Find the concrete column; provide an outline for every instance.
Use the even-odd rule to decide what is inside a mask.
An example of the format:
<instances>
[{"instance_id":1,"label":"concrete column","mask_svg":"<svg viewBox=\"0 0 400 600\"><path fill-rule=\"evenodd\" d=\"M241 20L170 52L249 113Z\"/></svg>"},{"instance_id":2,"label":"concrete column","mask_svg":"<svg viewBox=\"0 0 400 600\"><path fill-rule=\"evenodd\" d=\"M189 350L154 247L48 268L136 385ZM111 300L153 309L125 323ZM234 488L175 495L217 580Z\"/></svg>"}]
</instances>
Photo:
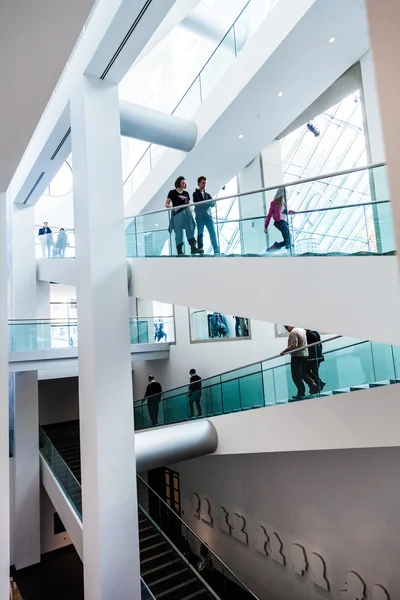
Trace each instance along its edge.
<instances>
[{"instance_id":1,"label":"concrete column","mask_svg":"<svg viewBox=\"0 0 400 600\"><path fill-rule=\"evenodd\" d=\"M83 76L76 88L71 100L72 152L74 168L74 205L76 240L78 318L80 323L79 336L79 382L83 507L83 539L85 600L108 600L115 597L124 600L140 600L140 577L131 367L128 320L128 298L126 280L125 236L118 94L117 85Z\"/></svg>"},{"instance_id":2,"label":"concrete column","mask_svg":"<svg viewBox=\"0 0 400 600\"><path fill-rule=\"evenodd\" d=\"M372 52L368 51L360 60L362 80L362 89L368 163L378 163L386 161L384 140L383 139L382 125L375 79ZM374 222L378 253L394 250L395 246L394 232L392 222L390 205L376 205L374 209ZM370 172L370 180L372 200L377 201L390 199L386 167L381 167Z\"/></svg>"},{"instance_id":3,"label":"concrete column","mask_svg":"<svg viewBox=\"0 0 400 600\"><path fill-rule=\"evenodd\" d=\"M374 63L375 78L382 122L383 136L385 144L389 183L391 191L392 210L397 248L400 248L400 198L397 193L400 188L400 147L399 143L400 133L400 110L399 106L400 86L399 69L400 39L398 35L400 24L400 5L397 0L367 0L367 12L369 25L370 41Z\"/></svg>"},{"instance_id":4,"label":"concrete column","mask_svg":"<svg viewBox=\"0 0 400 600\"><path fill-rule=\"evenodd\" d=\"M40 562L40 484L38 430L38 380L37 371L23 373L16 373L14 379L14 474L15 478L14 491L14 564L18 570ZM36 263L35 250L34 207L19 207L13 203L12 225L13 319L36 319ZM14 347L28 350L35 349L38 331L35 324L14 325L12 333Z\"/></svg>"},{"instance_id":5,"label":"concrete column","mask_svg":"<svg viewBox=\"0 0 400 600\"><path fill-rule=\"evenodd\" d=\"M8 598L9 594L10 541L10 487L9 458L9 413L8 386L8 361L7 288L8 275L7 262L7 228L6 193L0 193L0 282L2 280L3 292L0 296L0 483L0 598Z\"/></svg>"}]
</instances>

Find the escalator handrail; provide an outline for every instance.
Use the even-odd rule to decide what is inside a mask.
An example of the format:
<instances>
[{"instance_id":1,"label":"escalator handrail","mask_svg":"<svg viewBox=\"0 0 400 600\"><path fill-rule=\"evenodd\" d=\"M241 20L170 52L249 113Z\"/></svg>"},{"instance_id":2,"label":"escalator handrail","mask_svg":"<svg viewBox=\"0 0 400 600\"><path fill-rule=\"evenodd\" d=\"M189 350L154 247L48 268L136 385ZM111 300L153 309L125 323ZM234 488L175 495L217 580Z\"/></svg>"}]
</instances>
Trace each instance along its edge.
<instances>
[{"instance_id":1,"label":"escalator handrail","mask_svg":"<svg viewBox=\"0 0 400 600\"><path fill-rule=\"evenodd\" d=\"M173 515L175 517L182 523L184 527L188 529L197 539L201 544L204 544L209 552L214 556L217 561L223 565L223 566L240 584L255 600L259 600L258 598L243 582L224 562L200 537L170 506L160 497L157 493L141 476L137 474L137 478L144 484L147 489L151 491Z\"/></svg>"},{"instance_id":2,"label":"escalator handrail","mask_svg":"<svg viewBox=\"0 0 400 600\"><path fill-rule=\"evenodd\" d=\"M271 361L279 358L283 358L279 353L278 355L274 355L265 359L259 360L249 364L233 369L227 371L216 375L205 378L201 380L203 386L207 387L206 384L207 380L214 379L217 377L221 377L230 373L244 369L249 368L253 366ZM311 348L312 347L342 338L344 336L338 335L310 344L286 353L284 356L290 355L296 352L301 349ZM185 384L162 392L162 394L169 393L182 388L188 387L189 384ZM143 400L143 398L134 401L134 404L153 397L153 396L146 396ZM363 340L350 345L345 347L349 347L361 344L366 342ZM158 396L160 395L155 393L154 396ZM167 400L164 397L162 400L163 401Z\"/></svg>"}]
</instances>

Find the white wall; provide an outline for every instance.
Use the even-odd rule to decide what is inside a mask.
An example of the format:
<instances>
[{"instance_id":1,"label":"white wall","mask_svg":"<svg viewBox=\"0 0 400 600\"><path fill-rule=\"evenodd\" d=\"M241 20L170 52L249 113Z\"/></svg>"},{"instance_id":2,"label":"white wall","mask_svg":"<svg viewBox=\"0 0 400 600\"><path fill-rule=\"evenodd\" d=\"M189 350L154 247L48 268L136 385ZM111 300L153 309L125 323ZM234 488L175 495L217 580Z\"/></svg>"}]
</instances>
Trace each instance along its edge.
<instances>
[{"instance_id":1,"label":"white wall","mask_svg":"<svg viewBox=\"0 0 400 600\"><path fill-rule=\"evenodd\" d=\"M74 228L73 196L71 192L61 197L50 197L43 194L34 209L35 213L35 224L40 226L43 222L47 221L53 232L62 227L66 229L70 229Z\"/></svg>"},{"instance_id":2,"label":"white wall","mask_svg":"<svg viewBox=\"0 0 400 600\"><path fill-rule=\"evenodd\" d=\"M243 315L256 319L279 323L299 324L307 328L386 343L400 344L400 323L398 316L400 293L396 256L358 257L314 257L206 258L202 259L148 258L128 259L132 269L132 288L138 297L218 311L222 313ZM189 281L196 281L196 285L189 285Z\"/></svg>"},{"instance_id":3,"label":"white wall","mask_svg":"<svg viewBox=\"0 0 400 600\"><path fill-rule=\"evenodd\" d=\"M143 397L149 374L153 374L160 382L165 390L186 384L189 378L189 369L194 368L204 378L246 365L266 358L277 353L285 347L286 338L275 338L274 324L263 322L251 321L251 340L245 339L234 341L190 343L189 318L187 307L175 306L176 337L177 343L170 346L170 357L168 361L150 361L134 364L134 399Z\"/></svg>"},{"instance_id":4,"label":"white wall","mask_svg":"<svg viewBox=\"0 0 400 600\"><path fill-rule=\"evenodd\" d=\"M71 539L66 531L58 534L54 534L54 514L56 511L45 489L41 485L40 494L40 509L41 531L41 554L53 551L71 544Z\"/></svg>"},{"instance_id":5,"label":"white wall","mask_svg":"<svg viewBox=\"0 0 400 600\"><path fill-rule=\"evenodd\" d=\"M356 571L367 584L367 598L372 600L372 586L377 583L386 587L393 599L400 597L400 573L396 563L400 548L398 532L400 527L400 482L398 476L400 448L345 451L301 452L288 454L216 456L202 458L172 466L179 474L184 518L190 525L253 591L261 600L311 600L353 598L350 594L341 597L339 590L344 588L346 574L351 570ZM294 573L291 561L290 548L294 542L305 547L308 558L314 551L325 559L331 592L327 592L313 585L310 570L302 578ZM256 533L260 525L264 525L271 536L275 531L282 540L286 566L282 566L257 552L254 547ZM245 517L249 541L248 547L218 530L218 507L224 505L231 515L235 512ZM213 528L197 519L192 514L192 493L203 495L210 499L214 524Z\"/></svg>"}]
</instances>

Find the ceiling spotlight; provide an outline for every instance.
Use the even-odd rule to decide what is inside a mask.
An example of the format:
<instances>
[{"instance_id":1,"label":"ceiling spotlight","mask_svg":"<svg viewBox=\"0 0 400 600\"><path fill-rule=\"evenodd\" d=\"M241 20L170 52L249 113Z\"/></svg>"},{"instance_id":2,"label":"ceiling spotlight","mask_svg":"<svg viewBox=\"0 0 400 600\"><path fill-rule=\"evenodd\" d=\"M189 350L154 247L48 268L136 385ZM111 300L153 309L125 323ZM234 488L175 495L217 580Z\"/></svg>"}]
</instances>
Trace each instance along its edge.
<instances>
[{"instance_id":1,"label":"ceiling spotlight","mask_svg":"<svg viewBox=\"0 0 400 600\"><path fill-rule=\"evenodd\" d=\"M336 39L333 35L328 41L328 43L332 44L333 43L337 40Z\"/></svg>"},{"instance_id":2,"label":"ceiling spotlight","mask_svg":"<svg viewBox=\"0 0 400 600\"><path fill-rule=\"evenodd\" d=\"M283 96L283 92L281 90L278 94L279 97L282 97Z\"/></svg>"},{"instance_id":3,"label":"ceiling spotlight","mask_svg":"<svg viewBox=\"0 0 400 600\"><path fill-rule=\"evenodd\" d=\"M241 134L239 135L239 139L241 139L245 136L242 134Z\"/></svg>"}]
</instances>

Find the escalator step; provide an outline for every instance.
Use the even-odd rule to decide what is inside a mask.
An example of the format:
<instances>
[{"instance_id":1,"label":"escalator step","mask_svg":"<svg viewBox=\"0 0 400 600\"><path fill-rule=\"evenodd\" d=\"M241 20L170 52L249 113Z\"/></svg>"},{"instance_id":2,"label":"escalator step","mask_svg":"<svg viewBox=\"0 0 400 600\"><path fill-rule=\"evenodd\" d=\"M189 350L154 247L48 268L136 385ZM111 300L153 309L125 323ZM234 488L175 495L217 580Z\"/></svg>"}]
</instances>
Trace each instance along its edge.
<instances>
[{"instance_id":1,"label":"escalator step","mask_svg":"<svg viewBox=\"0 0 400 600\"><path fill-rule=\"evenodd\" d=\"M180 599L183 600L191 600L192 598L196 598L202 595L204 596L209 594L207 589L205 588L201 588L196 591Z\"/></svg>"},{"instance_id":2,"label":"escalator step","mask_svg":"<svg viewBox=\"0 0 400 600\"><path fill-rule=\"evenodd\" d=\"M183 567L172 573L170 568L168 568L168 571L161 576L159 576L153 581L151 581L150 585L155 586L168 581L176 577L181 574L186 573L187 573L187 567L183 565L183 563L182 562Z\"/></svg>"},{"instance_id":3,"label":"escalator step","mask_svg":"<svg viewBox=\"0 0 400 600\"><path fill-rule=\"evenodd\" d=\"M166 543L164 538L157 532L153 533L155 534L149 536L144 539L139 539L140 549L141 552L158 547L161 544Z\"/></svg>"}]
</instances>

